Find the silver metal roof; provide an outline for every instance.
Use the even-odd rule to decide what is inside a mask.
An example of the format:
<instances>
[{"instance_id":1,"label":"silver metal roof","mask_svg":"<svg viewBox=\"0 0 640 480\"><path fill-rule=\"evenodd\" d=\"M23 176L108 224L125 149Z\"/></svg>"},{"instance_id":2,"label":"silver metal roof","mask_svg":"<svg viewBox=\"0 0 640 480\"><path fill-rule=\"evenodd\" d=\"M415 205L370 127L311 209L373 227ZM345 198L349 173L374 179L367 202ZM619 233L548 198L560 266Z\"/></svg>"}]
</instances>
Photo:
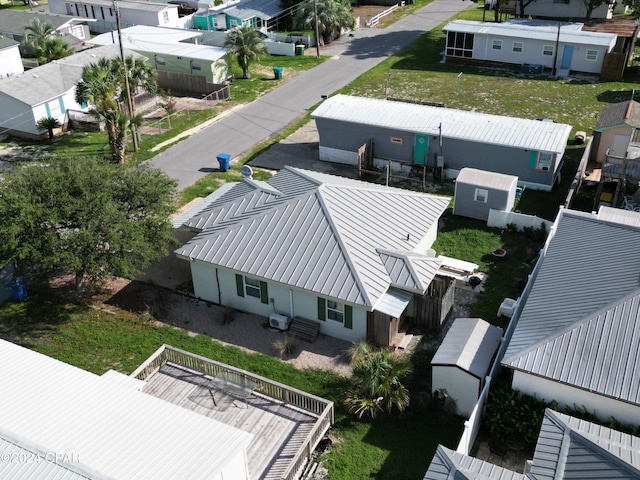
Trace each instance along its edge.
<instances>
[{"instance_id":1,"label":"silver metal roof","mask_svg":"<svg viewBox=\"0 0 640 480\"><path fill-rule=\"evenodd\" d=\"M256 17L267 19L274 17L281 11L280 2L276 0L244 0L240 3L232 6L223 10L223 14L246 20Z\"/></svg>"},{"instance_id":2,"label":"silver metal roof","mask_svg":"<svg viewBox=\"0 0 640 480\"><path fill-rule=\"evenodd\" d=\"M615 223L624 224L635 227L640 227L640 212L638 212L605 206L601 206L598 212L598 218L603 220L610 221Z\"/></svg>"},{"instance_id":3,"label":"silver metal roof","mask_svg":"<svg viewBox=\"0 0 640 480\"><path fill-rule=\"evenodd\" d=\"M640 478L640 438L547 409L544 416L529 476L536 480L579 479L593 478L606 479L625 479Z\"/></svg>"},{"instance_id":4,"label":"silver metal roof","mask_svg":"<svg viewBox=\"0 0 640 480\"><path fill-rule=\"evenodd\" d=\"M502 330L479 318L456 318L451 326L432 360L431 365L443 365L456 366L478 378L482 378L488 373L491 362L499 346L502 335Z\"/></svg>"},{"instance_id":5,"label":"silver metal roof","mask_svg":"<svg viewBox=\"0 0 640 480\"><path fill-rule=\"evenodd\" d=\"M29 106L34 106L58 97L73 88L81 78L84 66L97 62L102 58L116 58L120 56L119 46L109 45L86 50L27 71L22 74L3 79L0 83L0 93L15 98ZM146 57L132 51L125 50L125 55L130 55L136 58L145 59Z\"/></svg>"},{"instance_id":6,"label":"silver metal roof","mask_svg":"<svg viewBox=\"0 0 640 480\"><path fill-rule=\"evenodd\" d=\"M229 457L246 448L252 438L250 434L138 391L11 343L0 339L0 385L0 425L4 433L0 437L19 438L19 446L28 450L39 449L45 452L77 454L77 461L64 463L67 468L95 479L124 479L138 480L144 478L175 480L182 479L188 480L212 478L225 467ZM19 471L14 478L1 473L2 480L14 480L24 477ZM52 480L60 478L56 475L31 477L40 480Z\"/></svg>"},{"instance_id":7,"label":"silver metal roof","mask_svg":"<svg viewBox=\"0 0 640 480\"><path fill-rule=\"evenodd\" d=\"M383 263L391 279L391 284L407 290L411 290L420 294L424 293L440 268L442 261L437 258L413 252L394 252L377 249Z\"/></svg>"},{"instance_id":8,"label":"silver metal roof","mask_svg":"<svg viewBox=\"0 0 640 480\"><path fill-rule=\"evenodd\" d=\"M454 451L441 445L438 445L436 452L426 473L422 480L527 480L527 476L475 458Z\"/></svg>"},{"instance_id":9,"label":"silver metal roof","mask_svg":"<svg viewBox=\"0 0 640 480\"><path fill-rule=\"evenodd\" d=\"M380 297L374 308L375 310L395 318L400 318L400 317L412 299L412 295L411 293L394 288L390 288L387 292Z\"/></svg>"},{"instance_id":10,"label":"silver metal roof","mask_svg":"<svg viewBox=\"0 0 640 480\"><path fill-rule=\"evenodd\" d=\"M174 56L206 61L215 61L227 55L227 51L225 48L177 41L172 43L160 41L148 41L144 35L128 34L122 36L122 41L124 48L135 51ZM104 33L87 41L94 45L119 45L118 37L111 34L113 33Z\"/></svg>"},{"instance_id":11,"label":"silver metal roof","mask_svg":"<svg viewBox=\"0 0 640 480\"><path fill-rule=\"evenodd\" d=\"M491 144L563 154L571 131L571 126L563 124L502 116L379 99L349 96L340 94L324 100L312 114L313 118L319 118L391 129L413 133L438 136L441 125L443 138L459 139L473 142Z\"/></svg>"},{"instance_id":12,"label":"silver metal roof","mask_svg":"<svg viewBox=\"0 0 640 480\"><path fill-rule=\"evenodd\" d=\"M495 172L492 172L466 167L461 170L456 178L456 183L462 183L481 187L485 187L497 190L510 191L515 182L516 185L519 177Z\"/></svg>"},{"instance_id":13,"label":"silver metal roof","mask_svg":"<svg viewBox=\"0 0 640 480\"><path fill-rule=\"evenodd\" d=\"M555 44L558 36L558 26L560 26L560 33L559 42L564 43L579 44L589 46L614 46L617 38L617 34L587 31L582 31L583 23L564 23L560 22L514 19L499 23L464 20L455 20L448 23L442 30L450 31L497 36L549 41Z\"/></svg>"},{"instance_id":14,"label":"silver metal roof","mask_svg":"<svg viewBox=\"0 0 640 480\"><path fill-rule=\"evenodd\" d=\"M238 183L229 182L224 184L206 197L202 199L185 211L177 215L171 220L174 228L179 228L191 219L197 216L212 205L216 201L234 187Z\"/></svg>"},{"instance_id":15,"label":"silver metal roof","mask_svg":"<svg viewBox=\"0 0 640 480\"><path fill-rule=\"evenodd\" d=\"M266 280L294 286L341 301L371 308L393 283L383 261L378 253L378 249L397 252L413 252L447 207L450 198L417 193L288 167L266 182L276 190L270 191L243 182L237 186L247 193L242 196L233 196L233 189L185 225L202 232L175 253L181 257L209 263ZM417 264L417 278L424 280L429 275L427 266Z\"/></svg>"},{"instance_id":16,"label":"silver metal roof","mask_svg":"<svg viewBox=\"0 0 640 480\"><path fill-rule=\"evenodd\" d=\"M632 331L631 320L640 318L640 303L637 296L640 288L640 227L598 218L593 214L561 210L548 240L530 291L523 306L502 363L511 367L546 375L583 388L593 388L601 394L640 403L638 388L640 361L635 353L640 346L640 332Z\"/></svg>"}]
</instances>

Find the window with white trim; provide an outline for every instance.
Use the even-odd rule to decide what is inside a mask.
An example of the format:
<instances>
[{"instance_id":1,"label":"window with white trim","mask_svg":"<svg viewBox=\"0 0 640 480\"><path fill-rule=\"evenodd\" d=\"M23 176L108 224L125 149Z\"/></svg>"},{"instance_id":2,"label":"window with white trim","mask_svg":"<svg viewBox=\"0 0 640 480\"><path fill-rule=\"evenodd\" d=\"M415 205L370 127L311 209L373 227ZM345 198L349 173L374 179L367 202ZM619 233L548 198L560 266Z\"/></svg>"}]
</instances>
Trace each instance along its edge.
<instances>
[{"instance_id":1,"label":"window with white trim","mask_svg":"<svg viewBox=\"0 0 640 480\"><path fill-rule=\"evenodd\" d=\"M536 165L536 170L550 171L553 159L553 154L548 152L539 152Z\"/></svg>"},{"instance_id":2,"label":"window with white trim","mask_svg":"<svg viewBox=\"0 0 640 480\"><path fill-rule=\"evenodd\" d=\"M587 50L586 53L586 60L589 61L597 61L598 55L598 51L596 50Z\"/></svg>"},{"instance_id":3,"label":"window with white trim","mask_svg":"<svg viewBox=\"0 0 640 480\"><path fill-rule=\"evenodd\" d=\"M169 16L168 11L164 11L163 14L163 23L168 23L169 21Z\"/></svg>"},{"instance_id":4,"label":"window with white trim","mask_svg":"<svg viewBox=\"0 0 640 480\"><path fill-rule=\"evenodd\" d=\"M344 305L337 302L330 300L326 300L327 316L328 319L342 323L344 323Z\"/></svg>"},{"instance_id":5,"label":"window with white trim","mask_svg":"<svg viewBox=\"0 0 640 480\"><path fill-rule=\"evenodd\" d=\"M513 52L522 52L523 50L523 42L513 42Z\"/></svg>"},{"instance_id":6,"label":"window with white trim","mask_svg":"<svg viewBox=\"0 0 640 480\"><path fill-rule=\"evenodd\" d=\"M475 190L474 200L477 202L483 203L487 203L489 190L477 188Z\"/></svg>"},{"instance_id":7,"label":"window with white trim","mask_svg":"<svg viewBox=\"0 0 640 480\"><path fill-rule=\"evenodd\" d=\"M502 48L502 40L498 40L494 39L493 41L492 39L492 49L497 50L501 50Z\"/></svg>"},{"instance_id":8,"label":"window with white trim","mask_svg":"<svg viewBox=\"0 0 640 480\"><path fill-rule=\"evenodd\" d=\"M546 56L552 56L554 52L554 47L549 45L545 45L544 47L543 45L543 55Z\"/></svg>"},{"instance_id":9,"label":"window with white trim","mask_svg":"<svg viewBox=\"0 0 640 480\"><path fill-rule=\"evenodd\" d=\"M260 299L261 298L260 289L260 284L259 280L250 278L245 276L244 278L244 282L245 294L248 296Z\"/></svg>"}]
</instances>

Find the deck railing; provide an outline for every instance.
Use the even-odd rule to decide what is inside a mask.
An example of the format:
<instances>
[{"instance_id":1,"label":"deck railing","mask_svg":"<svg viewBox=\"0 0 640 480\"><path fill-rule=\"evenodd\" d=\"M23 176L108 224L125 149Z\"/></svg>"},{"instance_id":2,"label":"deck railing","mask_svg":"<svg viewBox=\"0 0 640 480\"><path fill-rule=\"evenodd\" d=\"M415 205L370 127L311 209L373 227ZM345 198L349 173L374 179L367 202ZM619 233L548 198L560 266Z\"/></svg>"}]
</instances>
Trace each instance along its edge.
<instances>
[{"instance_id":1,"label":"deck railing","mask_svg":"<svg viewBox=\"0 0 640 480\"><path fill-rule=\"evenodd\" d=\"M311 456L322 437L334 422L334 407L333 402L240 369L219 362L166 345L163 345L129 376L142 380L146 380L159 371L162 366L168 362L191 369L212 377L224 376L227 381L231 381L239 385L251 384L256 386L254 390L262 395L275 399L318 416L317 420L305 440L296 453L282 477L283 480L292 480L298 476Z\"/></svg>"}]
</instances>

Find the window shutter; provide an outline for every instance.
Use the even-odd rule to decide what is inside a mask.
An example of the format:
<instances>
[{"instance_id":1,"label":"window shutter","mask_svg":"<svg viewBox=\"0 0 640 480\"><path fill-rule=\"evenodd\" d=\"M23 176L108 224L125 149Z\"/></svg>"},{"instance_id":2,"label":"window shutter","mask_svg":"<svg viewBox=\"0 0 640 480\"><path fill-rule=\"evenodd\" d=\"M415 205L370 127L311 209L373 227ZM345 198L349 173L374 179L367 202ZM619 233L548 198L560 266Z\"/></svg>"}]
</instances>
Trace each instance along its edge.
<instances>
[{"instance_id":1,"label":"window shutter","mask_svg":"<svg viewBox=\"0 0 640 480\"><path fill-rule=\"evenodd\" d=\"M350 329L352 329L352 307L348 305L345 305L344 310L344 327Z\"/></svg>"},{"instance_id":2,"label":"window shutter","mask_svg":"<svg viewBox=\"0 0 640 480\"><path fill-rule=\"evenodd\" d=\"M260 295L261 303L265 304L269 303L267 282L260 281Z\"/></svg>"},{"instance_id":3,"label":"window shutter","mask_svg":"<svg viewBox=\"0 0 640 480\"><path fill-rule=\"evenodd\" d=\"M242 297L246 296L244 294L244 283L243 276L238 274L236 274L236 282L237 292L238 296Z\"/></svg>"},{"instance_id":4,"label":"window shutter","mask_svg":"<svg viewBox=\"0 0 640 480\"><path fill-rule=\"evenodd\" d=\"M536 151L531 151L530 154L530 168L536 168L538 152Z\"/></svg>"},{"instance_id":5,"label":"window shutter","mask_svg":"<svg viewBox=\"0 0 640 480\"><path fill-rule=\"evenodd\" d=\"M326 302L324 298L322 298L318 297L318 319L322 321L326 321Z\"/></svg>"}]
</instances>

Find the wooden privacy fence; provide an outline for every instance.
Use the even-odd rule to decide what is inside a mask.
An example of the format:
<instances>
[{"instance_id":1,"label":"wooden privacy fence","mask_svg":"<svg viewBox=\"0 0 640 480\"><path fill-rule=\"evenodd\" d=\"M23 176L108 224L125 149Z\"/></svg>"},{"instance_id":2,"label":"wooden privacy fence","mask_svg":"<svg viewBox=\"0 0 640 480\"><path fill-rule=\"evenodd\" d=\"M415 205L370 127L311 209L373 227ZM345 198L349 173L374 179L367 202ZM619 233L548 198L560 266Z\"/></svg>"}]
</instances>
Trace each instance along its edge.
<instances>
[{"instance_id":1,"label":"wooden privacy fence","mask_svg":"<svg viewBox=\"0 0 640 480\"><path fill-rule=\"evenodd\" d=\"M228 93L228 86L225 84L217 84L208 82L206 76L202 75L194 75L189 73L158 71L157 84L161 89L184 93L202 95L208 95L212 93L226 88Z\"/></svg>"},{"instance_id":2,"label":"wooden privacy fence","mask_svg":"<svg viewBox=\"0 0 640 480\"><path fill-rule=\"evenodd\" d=\"M282 480L291 480L295 479L311 457L314 450L326 432L334 422L334 406L333 402L240 369L205 358L164 344L129 376L142 380L149 378L168 362L200 372L213 378L219 378L224 377L227 382L233 382L238 385L246 385L251 384L255 392L298 408L310 413L318 417L317 421L305 440L291 460L287 469L282 476Z\"/></svg>"},{"instance_id":3,"label":"wooden privacy fence","mask_svg":"<svg viewBox=\"0 0 640 480\"><path fill-rule=\"evenodd\" d=\"M624 72L626 61L626 56L622 53L612 52L610 53L605 53L603 60L600 77L600 81L618 81L622 79Z\"/></svg>"},{"instance_id":4,"label":"wooden privacy fence","mask_svg":"<svg viewBox=\"0 0 640 480\"><path fill-rule=\"evenodd\" d=\"M455 289L455 280L451 278L447 277L436 276L429 286L425 295L414 295L415 307L415 324L432 330L439 330L451 309L454 303Z\"/></svg>"}]
</instances>

